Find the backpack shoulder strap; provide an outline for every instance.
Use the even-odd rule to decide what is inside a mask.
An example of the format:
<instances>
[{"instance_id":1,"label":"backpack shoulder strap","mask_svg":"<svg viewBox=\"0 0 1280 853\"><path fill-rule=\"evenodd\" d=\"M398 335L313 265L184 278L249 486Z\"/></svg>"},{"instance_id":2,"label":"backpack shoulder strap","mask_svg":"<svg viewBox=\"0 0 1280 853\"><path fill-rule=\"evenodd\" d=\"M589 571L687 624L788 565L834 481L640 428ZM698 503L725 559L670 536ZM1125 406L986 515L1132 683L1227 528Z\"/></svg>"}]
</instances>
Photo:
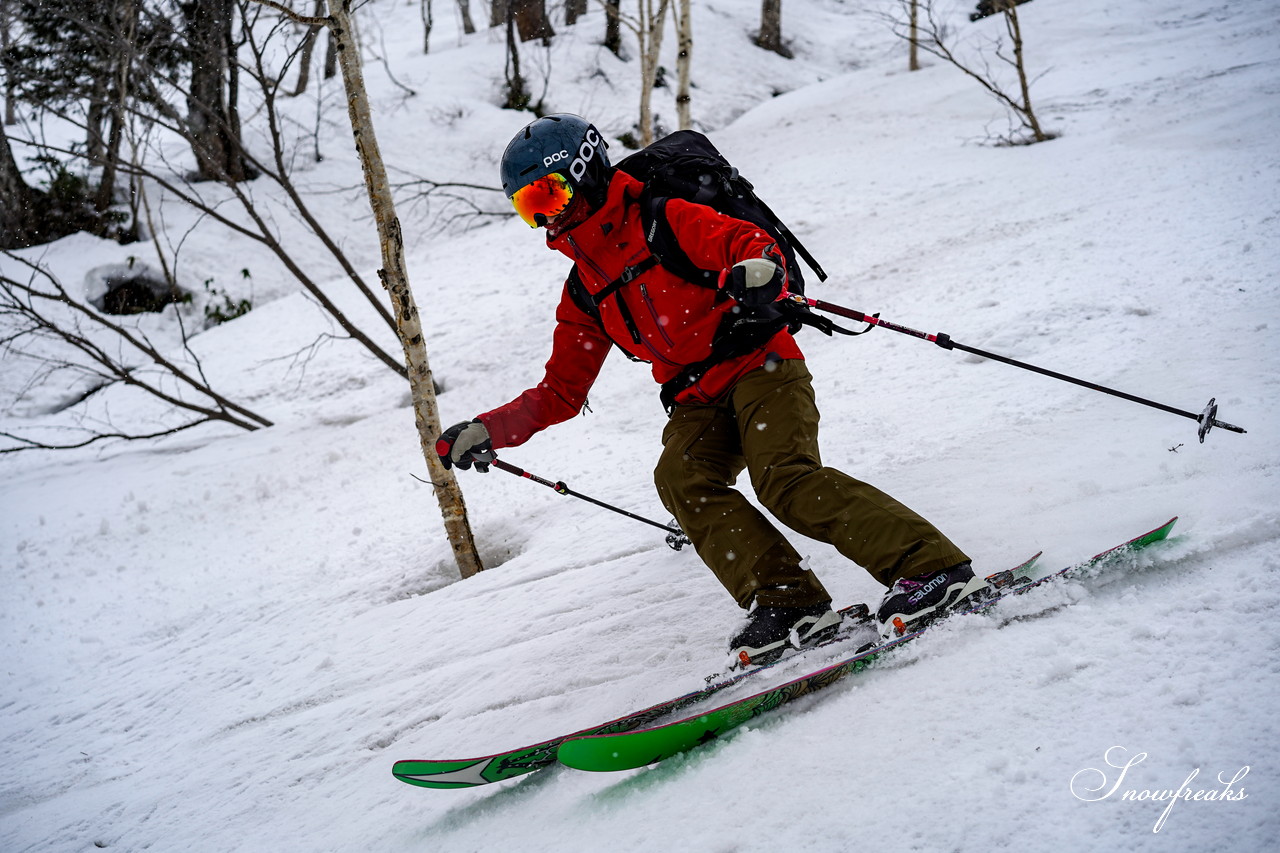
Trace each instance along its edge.
<instances>
[{"instance_id":1,"label":"backpack shoulder strap","mask_svg":"<svg viewBox=\"0 0 1280 853\"><path fill-rule=\"evenodd\" d=\"M569 295L576 306L589 316L598 321L600 320L599 306L593 298L582 281L575 262L567 276L565 285Z\"/></svg>"},{"instance_id":2,"label":"backpack shoulder strap","mask_svg":"<svg viewBox=\"0 0 1280 853\"><path fill-rule=\"evenodd\" d=\"M653 196L646 187L640 198L641 221L649 251L661 266L678 277L693 284L714 289L718 287L719 271L707 270L698 267L681 247L665 211L669 198Z\"/></svg>"},{"instance_id":3,"label":"backpack shoulder strap","mask_svg":"<svg viewBox=\"0 0 1280 853\"><path fill-rule=\"evenodd\" d=\"M624 271L623 276L608 285L597 294L592 295L581 278L576 263L571 269L566 279L566 288L574 304L599 324L601 328L610 339L630 360L641 361L610 336L601 319L600 305L607 298L645 269L657 264L657 260L650 255L644 261ZM633 340L638 345L641 341L640 334L630 313L623 302L619 301L618 308L624 322Z\"/></svg>"}]
</instances>

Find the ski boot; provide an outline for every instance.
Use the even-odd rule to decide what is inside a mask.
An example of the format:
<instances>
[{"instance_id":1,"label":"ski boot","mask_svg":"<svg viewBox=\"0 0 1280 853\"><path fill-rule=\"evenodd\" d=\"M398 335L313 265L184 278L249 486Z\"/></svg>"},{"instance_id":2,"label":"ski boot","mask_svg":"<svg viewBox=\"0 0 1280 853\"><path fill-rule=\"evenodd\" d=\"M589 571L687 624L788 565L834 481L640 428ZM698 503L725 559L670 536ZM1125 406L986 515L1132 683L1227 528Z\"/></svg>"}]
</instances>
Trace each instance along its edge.
<instances>
[{"instance_id":1,"label":"ski boot","mask_svg":"<svg viewBox=\"0 0 1280 853\"><path fill-rule=\"evenodd\" d=\"M833 611L829 603L804 607L757 606L748 615L748 624L730 641L730 655L735 668L764 665L776 661L790 648L799 649L814 645L835 636L842 621L841 616Z\"/></svg>"},{"instance_id":2,"label":"ski boot","mask_svg":"<svg viewBox=\"0 0 1280 853\"><path fill-rule=\"evenodd\" d=\"M975 577L970 563L966 562L949 568L910 578L897 580L886 593L876 612L877 628L882 638L887 642L921 629L950 610L990 588L986 579Z\"/></svg>"}]
</instances>

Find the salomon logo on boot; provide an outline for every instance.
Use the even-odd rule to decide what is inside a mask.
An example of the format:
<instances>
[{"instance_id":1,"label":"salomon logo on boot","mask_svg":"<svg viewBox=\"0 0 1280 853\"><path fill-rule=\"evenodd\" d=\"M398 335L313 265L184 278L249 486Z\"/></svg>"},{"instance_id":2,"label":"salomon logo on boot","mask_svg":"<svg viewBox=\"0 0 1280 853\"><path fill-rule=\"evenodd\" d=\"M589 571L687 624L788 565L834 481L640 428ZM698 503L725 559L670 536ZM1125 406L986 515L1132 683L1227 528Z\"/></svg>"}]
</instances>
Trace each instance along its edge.
<instances>
[{"instance_id":1,"label":"salomon logo on boot","mask_svg":"<svg viewBox=\"0 0 1280 853\"><path fill-rule=\"evenodd\" d=\"M948 577L944 571L927 583L922 586L915 592L909 596L908 601L913 604L917 604L925 598L932 591L948 583Z\"/></svg>"},{"instance_id":2,"label":"salomon logo on boot","mask_svg":"<svg viewBox=\"0 0 1280 853\"><path fill-rule=\"evenodd\" d=\"M984 579L975 577L970 563L966 562L943 570L896 581L886 593L876 613L877 628L884 640L891 640L919 630L929 623L988 586Z\"/></svg>"}]
</instances>

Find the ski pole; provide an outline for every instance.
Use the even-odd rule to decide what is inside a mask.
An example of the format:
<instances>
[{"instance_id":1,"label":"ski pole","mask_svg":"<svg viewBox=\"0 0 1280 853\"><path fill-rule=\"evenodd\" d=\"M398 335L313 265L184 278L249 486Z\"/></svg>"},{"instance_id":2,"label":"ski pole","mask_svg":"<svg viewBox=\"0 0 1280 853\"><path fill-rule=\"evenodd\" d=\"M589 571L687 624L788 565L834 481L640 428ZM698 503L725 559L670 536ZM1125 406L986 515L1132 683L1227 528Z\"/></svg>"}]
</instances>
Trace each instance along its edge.
<instances>
[{"instance_id":1,"label":"ski pole","mask_svg":"<svg viewBox=\"0 0 1280 853\"><path fill-rule=\"evenodd\" d=\"M518 467L494 458L490 463L493 467L550 488L560 494L578 498L614 512L661 529L667 532L666 541L671 548L678 551L685 545L693 543L679 527L660 523L572 490L562 481L552 482L528 472Z\"/></svg>"},{"instance_id":2,"label":"ski pole","mask_svg":"<svg viewBox=\"0 0 1280 853\"><path fill-rule=\"evenodd\" d=\"M1199 442L1203 443L1208 432L1215 426L1230 431L1243 434L1247 431L1241 427L1218 420L1216 398L1211 398L1205 409L1198 414L1170 406L1000 355L958 343L945 333L930 334L880 319L878 315L872 315L797 294L789 294L784 298L823 311L934 343L945 349L961 351L1017 367L1197 421Z\"/></svg>"}]
</instances>

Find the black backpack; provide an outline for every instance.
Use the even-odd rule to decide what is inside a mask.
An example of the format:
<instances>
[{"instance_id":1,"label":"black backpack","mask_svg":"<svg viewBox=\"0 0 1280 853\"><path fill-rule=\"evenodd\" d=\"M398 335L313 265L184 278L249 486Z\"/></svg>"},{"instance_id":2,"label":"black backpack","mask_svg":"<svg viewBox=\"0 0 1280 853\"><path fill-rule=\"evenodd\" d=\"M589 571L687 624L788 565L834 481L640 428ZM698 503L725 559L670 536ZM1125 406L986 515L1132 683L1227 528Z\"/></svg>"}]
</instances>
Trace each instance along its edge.
<instances>
[{"instance_id":1,"label":"black backpack","mask_svg":"<svg viewBox=\"0 0 1280 853\"><path fill-rule=\"evenodd\" d=\"M773 237L786 257L788 279L792 292L803 293L803 274L796 258L798 253L822 281L827 278L825 271L767 205L755 194L753 185L734 168L705 136L695 131L682 129L619 161L616 167L645 184L645 192L641 198L645 227L651 250L667 270L693 283L714 287L720 271L699 270L681 249L661 209L670 197L706 205L725 215L757 224ZM658 224L656 231L649 226L654 222Z\"/></svg>"},{"instance_id":2,"label":"black backpack","mask_svg":"<svg viewBox=\"0 0 1280 853\"><path fill-rule=\"evenodd\" d=\"M708 206L723 214L758 225L774 239L785 258L790 292L804 293L804 277L796 255L801 257L822 281L828 277L822 267L754 191L753 185L735 169L702 133L682 129L621 160L615 167L645 184L640 200L642 226L652 255L626 269L620 277L592 296L573 270L568 277L568 290L575 303L591 316L599 319L599 305L638 275L656 265L693 284L716 289L721 270L705 270L697 267L680 246L664 212L666 202L673 197ZM662 403L670 412L676 395L699 380L713 365L756 349L784 327L797 331L802 324L819 325L804 306L788 302L747 309L735 307L717 330L710 357L688 367L662 388ZM637 341L639 336L621 304L626 322Z\"/></svg>"}]
</instances>

